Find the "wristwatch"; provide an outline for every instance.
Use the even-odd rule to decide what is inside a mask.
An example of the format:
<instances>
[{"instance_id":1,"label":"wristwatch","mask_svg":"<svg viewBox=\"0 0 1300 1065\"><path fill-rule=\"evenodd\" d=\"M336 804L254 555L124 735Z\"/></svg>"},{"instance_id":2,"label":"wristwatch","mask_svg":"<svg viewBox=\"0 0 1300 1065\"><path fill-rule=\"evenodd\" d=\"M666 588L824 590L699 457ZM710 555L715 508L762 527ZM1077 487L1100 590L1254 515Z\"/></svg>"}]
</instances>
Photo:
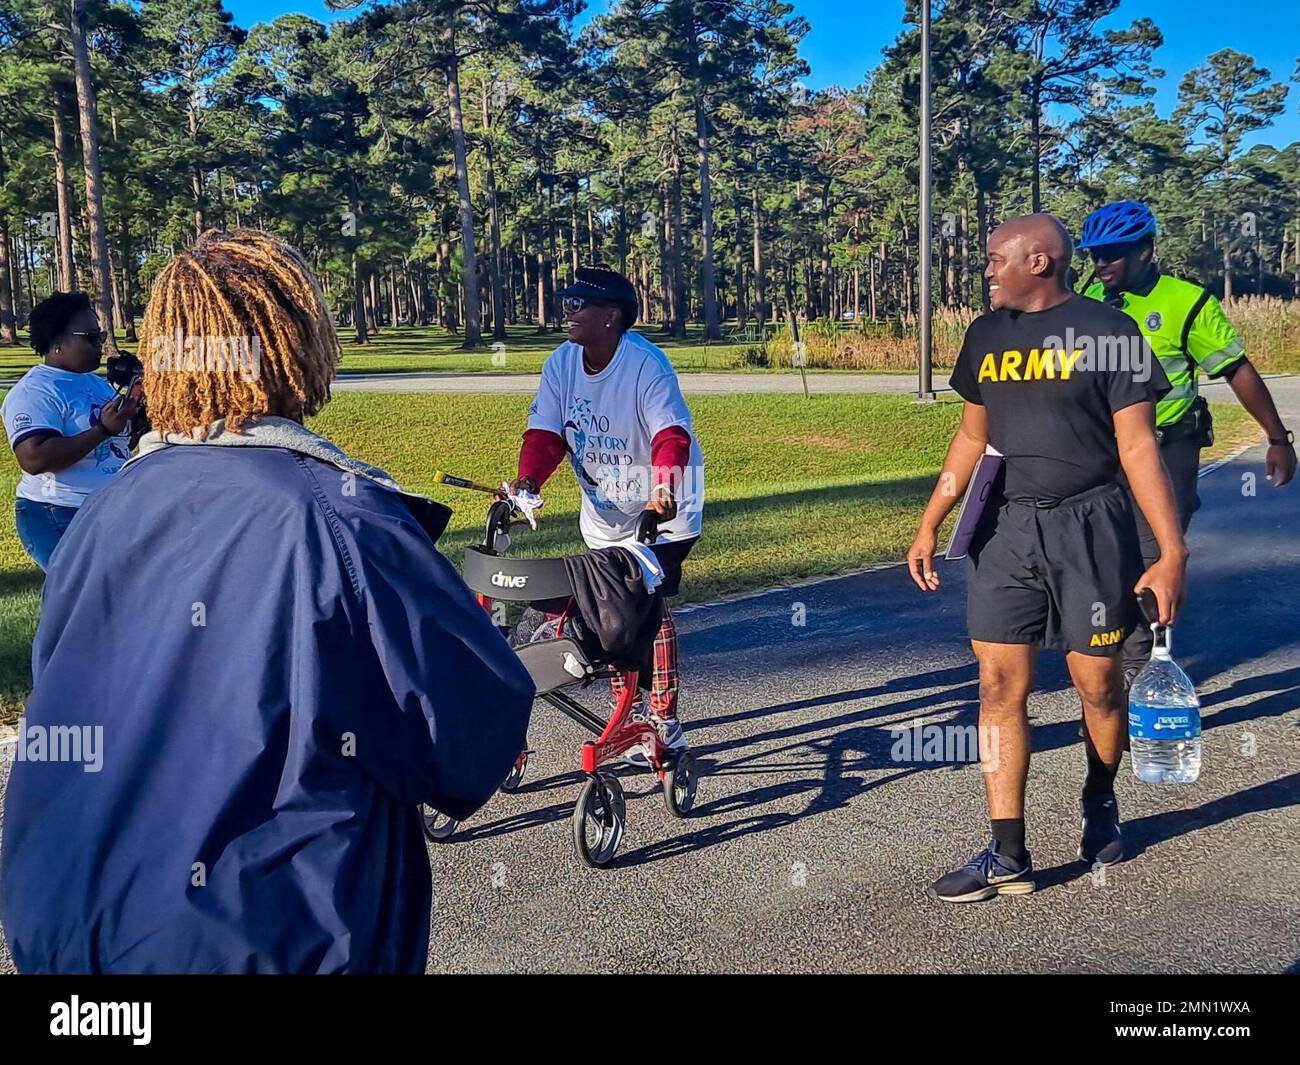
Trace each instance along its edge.
<instances>
[{"instance_id":1,"label":"wristwatch","mask_svg":"<svg viewBox=\"0 0 1300 1065\"><path fill-rule=\"evenodd\" d=\"M1282 438L1278 439L1270 437L1268 441L1271 446L1278 446L1293 445L1295 440L1295 435L1293 431L1285 430Z\"/></svg>"}]
</instances>

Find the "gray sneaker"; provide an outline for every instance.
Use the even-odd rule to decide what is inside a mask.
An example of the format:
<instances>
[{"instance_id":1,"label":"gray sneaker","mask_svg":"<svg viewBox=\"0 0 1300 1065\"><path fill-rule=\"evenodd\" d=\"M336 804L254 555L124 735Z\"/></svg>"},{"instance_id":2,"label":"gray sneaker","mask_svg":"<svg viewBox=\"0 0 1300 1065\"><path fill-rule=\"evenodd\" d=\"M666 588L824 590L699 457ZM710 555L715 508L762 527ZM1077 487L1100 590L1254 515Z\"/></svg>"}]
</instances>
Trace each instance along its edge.
<instances>
[{"instance_id":1,"label":"gray sneaker","mask_svg":"<svg viewBox=\"0 0 1300 1065\"><path fill-rule=\"evenodd\" d=\"M624 752L620 759L622 763L638 768L650 768L650 762L648 754L640 743ZM650 714L643 698L638 698L629 715L629 722L638 723L651 721ZM611 704L611 713L614 708Z\"/></svg>"},{"instance_id":2,"label":"gray sneaker","mask_svg":"<svg viewBox=\"0 0 1300 1065\"><path fill-rule=\"evenodd\" d=\"M928 888L927 893L931 899L954 903L967 903L987 900L999 894L1028 894L1034 891L1032 862L1027 852L1023 861L1017 861L999 853L997 841L992 842L963 867L943 876Z\"/></svg>"},{"instance_id":3,"label":"gray sneaker","mask_svg":"<svg viewBox=\"0 0 1300 1065\"><path fill-rule=\"evenodd\" d=\"M662 744L672 753L678 753L687 749L687 743L680 722L675 718L660 718L652 713L643 714L639 718L635 708L631 719L645 721L651 724L659 735ZM640 768L651 768L649 753L641 744L627 750L621 758L624 763Z\"/></svg>"},{"instance_id":4,"label":"gray sneaker","mask_svg":"<svg viewBox=\"0 0 1300 1065\"><path fill-rule=\"evenodd\" d=\"M659 734L661 741L670 752L678 753L687 749L687 744L682 727L677 718L665 719L652 715L650 719Z\"/></svg>"}]
</instances>

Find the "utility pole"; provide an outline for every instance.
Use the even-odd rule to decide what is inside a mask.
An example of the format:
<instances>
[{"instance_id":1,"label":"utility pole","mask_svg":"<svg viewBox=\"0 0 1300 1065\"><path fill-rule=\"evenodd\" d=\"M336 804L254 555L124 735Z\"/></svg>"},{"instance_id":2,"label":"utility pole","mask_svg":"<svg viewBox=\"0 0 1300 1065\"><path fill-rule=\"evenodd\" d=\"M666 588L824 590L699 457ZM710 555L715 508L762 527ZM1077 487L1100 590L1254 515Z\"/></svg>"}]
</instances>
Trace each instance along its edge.
<instances>
[{"instance_id":1,"label":"utility pole","mask_svg":"<svg viewBox=\"0 0 1300 1065\"><path fill-rule=\"evenodd\" d=\"M931 198L932 176L931 145L931 70L930 51L931 19L931 0L921 0L920 168L919 270L920 274L918 320L919 347L917 400L921 402L933 401L935 397L931 382L932 270L932 209Z\"/></svg>"}]
</instances>

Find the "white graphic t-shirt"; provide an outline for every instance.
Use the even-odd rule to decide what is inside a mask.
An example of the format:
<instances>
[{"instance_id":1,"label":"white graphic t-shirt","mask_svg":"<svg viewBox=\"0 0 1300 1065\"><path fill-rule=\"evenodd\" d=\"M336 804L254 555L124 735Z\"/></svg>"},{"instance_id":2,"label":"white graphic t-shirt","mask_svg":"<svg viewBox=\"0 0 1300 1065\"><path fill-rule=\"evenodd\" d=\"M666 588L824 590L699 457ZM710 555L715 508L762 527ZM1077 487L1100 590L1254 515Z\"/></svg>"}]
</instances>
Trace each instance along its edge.
<instances>
[{"instance_id":1,"label":"white graphic t-shirt","mask_svg":"<svg viewBox=\"0 0 1300 1065\"><path fill-rule=\"evenodd\" d=\"M52 430L64 436L75 436L97 425L101 408L116 397L116 392L105 379L93 373L78 373L52 367L42 363L27 371L4 399L0 411L11 448L32 435ZM90 495L115 475L130 458L129 437L124 434L106 439L82 459L65 469L38 475L23 473L17 487L17 497L67 507L80 507Z\"/></svg>"},{"instance_id":2,"label":"white graphic t-shirt","mask_svg":"<svg viewBox=\"0 0 1300 1065\"><path fill-rule=\"evenodd\" d=\"M561 344L546 361L538 394L530 409L528 428L547 430L563 437L582 493L580 528L588 547L599 549L631 540L653 484L650 449L653 438L662 430L677 425L691 432L692 418L680 389L676 374L664 352L634 331L623 335L612 360L598 375L585 372L582 347L569 342ZM673 542L700 536L704 493L702 453L693 432L689 466L677 486L678 515L660 526L660 537Z\"/></svg>"}]
</instances>

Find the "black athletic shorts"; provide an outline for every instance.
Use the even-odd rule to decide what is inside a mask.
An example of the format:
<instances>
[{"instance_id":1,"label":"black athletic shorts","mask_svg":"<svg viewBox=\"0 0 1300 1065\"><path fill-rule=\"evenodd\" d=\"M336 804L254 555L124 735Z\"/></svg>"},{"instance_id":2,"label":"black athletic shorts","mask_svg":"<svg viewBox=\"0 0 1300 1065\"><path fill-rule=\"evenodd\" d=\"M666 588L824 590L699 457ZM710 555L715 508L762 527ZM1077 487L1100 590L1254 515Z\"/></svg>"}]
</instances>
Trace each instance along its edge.
<instances>
[{"instance_id":1,"label":"black athletic shorts","mask_svg":"<svg viewBox=\"0 0 1300 1065\"><path fill-rule=\"evenodd\" d=\"M1133 588L1143 571L1137 528L1127 492L1117 484L1106 484L1057 502L1006 502L978 534L970 550L967 615L971 640L1013 644L1041 644L1046 648L1102 656L1117 654L1140 616Z\"/></svg>"},{"instance_id":2,"label":"black athletic shorts","mask_svg":"<svg viewBox=\"0 0 1300 1065\"><path fill-rule=\"evenodd\" d=\"M660 589L665 598L678 595L682 571L682 563L698 540L698 536L687 540L668 541L651 545L651 549L664 569L664 576Z\"/></svg>"}]
</instances>

